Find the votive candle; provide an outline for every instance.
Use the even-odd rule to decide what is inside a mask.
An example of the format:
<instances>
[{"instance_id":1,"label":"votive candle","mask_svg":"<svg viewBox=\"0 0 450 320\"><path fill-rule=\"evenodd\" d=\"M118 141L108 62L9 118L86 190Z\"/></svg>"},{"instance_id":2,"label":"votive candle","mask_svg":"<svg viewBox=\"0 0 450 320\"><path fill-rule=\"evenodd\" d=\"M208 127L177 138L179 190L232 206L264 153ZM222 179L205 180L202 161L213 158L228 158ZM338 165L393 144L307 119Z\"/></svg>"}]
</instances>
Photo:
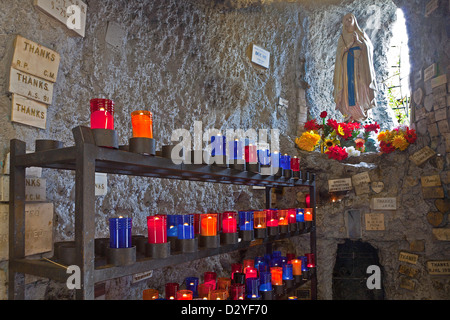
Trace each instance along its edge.
<instances>
[{"instance_id":1,"label":"votive candle","mask_svg":"<svg viewBox=\"0 0 450 320\"><path fill-rule=\"evenodd\" d=\"M186 289L191 291L193 292L193 296L194 298L198 297L198 290L199 278L195 277L187 277L185 280Z\"/></svg>"},{"instance_id":2,"label":"votive candle","mask_svg":"<svg viewBox=\"0 0 450 320\"><path fill-rule=\"evenodd\" d=\"M253 211L239 211L239 229L244 231L253 230L253 225L254 227L253 220Z\"/></svg>"},{"instance_id":3,"label":"votive candle","mask_svg":"<svg viewBox=\"0 0 450 320\"><path fill-rule=\"evenodd\" d=\"M131 248L132 244L132 219L130 218L118 217L120 218L113 218L109 220L110 226L110 248Z\"/></svg>"},{"instance_id":4,"label":"votive candle","mask_svg":"<svg viewBox=\"0 0 450 320\"><path fill-rule=\"evenodd\" d=\"M313 209L311 208L307 208L305 209L304 210L304 215L305 217L304 216L305 221L313 221Z\"/></svg>"},{"instance_id":5,"label":"votive candle","mask_svg":"<svg viewBox=\"0 0 450 320\"><path fill-rule=\"evenodd\" d=\"M264 211L255 211L254 214L254 228L257 229L267 228L266 219L266 212Z\"/></svg>"},{"instance_id":6,"label":"votive candle","mask_svg":"<svg viewBox=\"0 0 450 320\"><path fill-rule=\"evenodd\" d=\"M176 294L176 300L193 300L193 292L190 290L178 290Z\"/></svg>"},{"instance_id":7,"label":"votive candle","mask_svg":"<svg viewBox=\"0 0 450 320\"><path fill-rule=\"evenodd\" d=\"M198 297L203 299L205 300L209 300L211 291L213 291L213 285L210 283L202 283L198 285Z\"/></svg>"},{"instance_id":8,"label":"votive candle","mask_svg":"<svg viewBox=\"0 0 450 320\"><path fill-rule=\"evenodd\" d=\"M245 290L245 285L240 283L232 283L230 289L230 299L233 300L244 300Z\"/></svg>"},{"instance_id":9,"label":"votive candle","mask_svg":"<svg viewBox=\"0 0 450 320\"><path fill-rule=\"evenodd\" d=\"M200 220L201 226L201 235L204 236L216 236L217 234L217 225L218 221L217 218L217 214L203 214L201 217L201 222Z\"/></svg>"},{"instance_id":10,"label":"votive candle","mask_svg":"<svg viewBox=\"0 0 450 320\"><path fill-rule=\"evenodd\" d=\"M282 268L280 267L272 267L270 268L272 283L272 285L282 285Z\"/></svg>"},{"instance_id":11,"label":"votive candle","mask_svg":"<svg viewBox=\"0 0 450 320\"><path fill-rule=\"evenodd\" d=\"M226 138L220 134L211 137L211 143L212 151L211 155L214 156L222 156L226 155Z\"/></svg>"},{"instance_id":12,"label":"votive candle","mask_svg":"<svg viewBox=\"0 0 450 320\"><path fill-rule=\"evenodd\" d=\"M270 209L266 209L268 210L265 210L267 218L267 223L266 221L267 227L276 227L279 225L278 214L277 210Z\"/></svg>"},{"instance_id":13,"label":"votive candle","mask_svg":"<svg viewBox=\"0 0 450 320\"><path fill-rule=\"evenodd\" d=\"M91 123L91 129L107 129L114 130L114 101L107 99L90 99Z\"/></svg>"},{"instance_id":14,"label":"votive candle","mask_svg":"<svg viewBox=\"0 0 450 320\"><path fill-rule=\"evenodd\" d=\"M211 290L210 296L210 300L226 300L227 298L227 294L226 290L221 289L217 289L212 291Z\"/></svg>"},{"instance_id":15,"label":"votive candle","mask_svg":"<svg viewBox=\"0 0 450 320\"><path fill-rule=\"evenodd\" d=\"M177 283L166 283L165 286L165 296L166 300L175 300L177 296L176 294L179 289L179 284Z\"/></svg>"},{"instance_id":16,"label":"votive candle","mask_svg":"<svg viewBox=\"0 0 450 320\"><path fill-rule=\"evenodd\" d=\"M297 259L292 259L290 263L292 264L293 270L293 274L294 276L298 276L302 274L302 263L301 259Z\"/></svg>"},{"instance_id":17,"label":"votive candle","mask_svg":"<svg viewBox=\"0 0 450 320\"><path fill-rule=\"evenodd\" d=\"M296 172L300 171L300 158L297 158L295 155L290 161L291 169Z\"/></svg>"},{"instance_id":18,"label":"votive candle","mask_svg":"<svg viewBox=\"0 0 450 320\"><path fill-rule=\"evenodd\" d=\"M280 164L281 168L285 169L286 170L290 170L291 168L290 159L291 157L289 155L285 154L280 156Z\"/></svg>"},{"instance_id":19,"label":"votive candle","mask_svg":"<svg viewBox=\"0 0 450 320\"><path fill-rule=\"evenodd\" d=\"M246 288L247 298L250 299L255 299L260 297L259 291L260 283L260 279L258 278L247 278L246 281Z\"/></svg>"},{"instance_id":20,"label":"votive candle","mask_svg":"<svg viewBox=\"0 0 450 320\"><path fill-rule=\"evenodd\" d=\"M252 144L249 144L249 145L245 147L245 159L247 163L253 163L251 164L257 163L257 146Z\"/></svg>"},{"instance_id":21,"label":"votive candle","mask_svg":"<svg viewBox=\"0 0 450 320\"><path fill-rule=\"evenodd\" d=\"M156 244L167 243L167 219L166 215L163 215L160 214L156 215L147 217L148 233L148 242L152 244Z\"/></svg>"},{"instance_id":22,"label":"votive candle","mask_svg":"<svg viewBox=\"0 0 450 320\"><path fill-rule=\"evenodd\" d=\"M292 209L288 209L288 222L291 223L295 223L297 222L296 218L297 210L294 208L290 208Z\"/></svg>"},{"instance_id":23,"label":"votive candle","mask_svg":"<svg viewBox=\"0 0 450 320\"><path fill-rule=\"evenodd\" d=\"M260 272L260 277L259 275L260 281L260 288L259 286L260 291L272 291L272 279L271 272L267 271L263 271L265 272Z\"/></svg>"},{"instance_id":24,"label":"votive candle","mask_svg":"<svg viewBox=\"0 0 450 320\"><path fill-rule=\"evenodd\" d=\"M236 233L237 231L237 213L235 212L229 211L231 212L224 212L222 216L222 232L225 233Z\"/></svg>"},{"instance_id":25,"label":"votive candle","mask_svg":"<svg viewBox=\"0 0 450 320\"><path fill-rule=\"evenodd\" d=\"M139 110L131 113L131 117L133 133L133 137L136 138L140 137L145 138L149 138L153 139L153 117L150 111L143 110Z\"/></svg>"},{"instance_id":26,"label":"votive candle","mask_svg":"<svg viewBox=\"0 0 450 320\"><path fill-rule=\"evenodd\" d=\"M204 275L204 282L205 284L209 284L211 285L213 290L217 289L216 288L216 286L217 274L214 272L205 272Z\"/></svg>"},{"instance_id":27,"label":"votive candle","mask_svg":"<svg viewBox=\"0 0 450 320\"><path fill-rule=\"evenodd\" d=\"M307 259L307 267L310 268L314 268L315 266L315 255L312 253L306 253L305 255Z\"/></svg>"},{"instance_id":28,"label":"votive candle","mask_svg":"<svg viewBox=\"0 0 450 320\"><path fill-rule=\"evenodd\" d=\"M167 236L170 237L177 237L178 235L178 215L168 215L167 218Z\"/></svg>"},{"instance_id":29,"label":"votive candle","mask_svg":"<svg viewBox=\"0 0 450 320\"><path fill-rule=\"evenodd\" d=\"M288 210L278 210L278 223L280 226L283 225L288 225Z\"/></svg>"},{"instance_id":30,"label":"votive candle","mask_svg":"<svg viewBox=\"0 0 450 320\"><path fill-rule=\"evenodd\" d=\"M296 219L297 222L304 222L305 220L304 209L300 208L297 208Z\"/></svg>"},{"instance_id":31,"label":"votive candle","mask_svg":"<svg viewBox=\"0 0 450 320\"><path fill-rule=\"evenodd\" d=\"M159 291L155 289L147 289L143 291L143 300L155 300L159 298Z\"/></svg>"},{"instance_id":32,"label":"votive candle","mask_svg":"<svg viewBox=\"0 0 450 320\"><path fill-rule=\"evenodd\" d=\"M178 215L177 218L177 235L178 239L184 240L185 239L194 239L195 236L194 231L194 215L192 214L189 214L185 215Z\"/></svg>"}]
</instances>

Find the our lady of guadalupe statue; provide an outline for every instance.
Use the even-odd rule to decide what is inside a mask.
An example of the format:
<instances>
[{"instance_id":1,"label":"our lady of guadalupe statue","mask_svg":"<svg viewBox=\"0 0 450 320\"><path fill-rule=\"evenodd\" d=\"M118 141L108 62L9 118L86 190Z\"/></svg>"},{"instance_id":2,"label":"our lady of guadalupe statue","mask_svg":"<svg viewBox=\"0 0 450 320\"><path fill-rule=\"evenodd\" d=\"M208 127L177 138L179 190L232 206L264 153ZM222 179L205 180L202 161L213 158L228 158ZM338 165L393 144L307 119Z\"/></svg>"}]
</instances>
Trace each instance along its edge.
<instances>
[{"instance_id":1,"label":"our lady of guadalupe statue","mask_svg":"<svg viewBox=\"0 0 450 320\"><path fill-rule=\"evenodd\" d=\"M367 111L376 106L375 93L377 86L373 63L373 45L365 32L359 27L355 16L351 13L344 15L343 22L343 29L338 42L337 49L334 76L334 98L336 105L336 109L342 113L346 121L364 121L367 117Z\"/></svg>"}]
</instances>

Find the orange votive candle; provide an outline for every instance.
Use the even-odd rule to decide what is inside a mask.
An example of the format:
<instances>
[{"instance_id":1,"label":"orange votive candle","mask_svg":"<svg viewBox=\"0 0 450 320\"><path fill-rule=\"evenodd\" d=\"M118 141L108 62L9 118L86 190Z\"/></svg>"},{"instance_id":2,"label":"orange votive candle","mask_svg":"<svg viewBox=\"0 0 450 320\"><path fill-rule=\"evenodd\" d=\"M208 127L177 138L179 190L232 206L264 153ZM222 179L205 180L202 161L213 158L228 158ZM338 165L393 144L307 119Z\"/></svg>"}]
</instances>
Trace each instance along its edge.
<instances>
[{"instance_id":1,"label":"orange votive candle","mask_svg":"<svg viewBox=\"0 0 450 320\"><path fill-rule=\"evenodd\" d=\"M300 259L293 259L292 258L291 263L293 266L293 275L296 276L301 275L302 273L301 269L302 263Z\"/></svg>"},{"instance_id":2,"label":"orange votive candle","mask_svg":"<svg viewBox=\"0 0 450 320\"><path fill-rule=\"evenodd\" d=\"M305 208L304 211L304 220L307 221L313 221L313 209L311 208Z\"/></svg>"},{"instance_id":3,"label":"orange votive candle","mask_svg":"<svg viewBox=\"0 0 450 320\"><path fill-rule=\"evenodd\" d=\"M270 270L272 278L272 285L282 285L282 268L280 267L271 267Z\"/></svg>"},{"instance_id":4,"label":"orange votive candle","mask_svg":"<svg viewBox=\"0 0 450 320\"><path fill-rule=\"evenodd\" d=\"M131 113L132 124L133 132L133 137L138 138L136 137L153 138L153 123L152 112L143 110L139 110Z\"/></svg>"},{"instance_id":5,"label":"orange votive candle","mask_svg":"<svg viewBox=\"0 0 450 320\"><path fill-rule=\"evenodd\" d=\"M213 290L210 294L210 300L226 300L227 298L227 294L226 290L220 289L215 289L217 290Z\"/></svg>"},{"instance_id":6,"label":"orange votive candle","mask_svg":"<svg viewBox=\"0 0 450 320\"><path fill-rule=\"evenodd\" d=\"M159 298L159 291L155 289L147 289L143 291L143 300L155 300Z\"/></svg>"},{"instance_id":7,"label":"orange votive candle","mask_svg":"<svg viewBox=\"0 0 450 320\"><path fill-rule=\"evenodd\" d=\"M217 214L203 214L201 217L201 235L204 236L216 236L217 234Z\"/></svg>"},{"instance_id":8,"label":"orange votive candle","mask_svg":"<svg viewBox=\"0 0 450 320\"><path fill-rule=\"evenodd\" d=\"M221 277L217 279L217 289L220 289L225 290L227 294L227 299L229 296L229 292L231 285L231 278L230 278Z\"/></svg>"},{"instance_id":9,"label":"orange votive candle","mask_svg":"<svg viewBox=\"0 0 450 320\"><path fill-rule=\"evenodd\" d=\"M278 210L278 221L279 225L288 225L288 210Z\"/></svg>"},{"instance_id":10,"label":"orange votive candle","mask_svg":"<svg viewBox=\"0 0 450 320\"><path fill-rule=\"evenodd\" d=\"M178 290L176 294L176 300L193 300L193 292L190 290Z\"/></svg>"},{"instance_id":11,"label":"orange votive candle","mask_svg":"<svg viewBox=\"0 0 450 320\"><path fill-rule=\"evenodd\" d=\"M262 228L266 228L266 212L264 211L255 211L254 214L254 228L258 229Z\"/></svg>"}]
</instances>

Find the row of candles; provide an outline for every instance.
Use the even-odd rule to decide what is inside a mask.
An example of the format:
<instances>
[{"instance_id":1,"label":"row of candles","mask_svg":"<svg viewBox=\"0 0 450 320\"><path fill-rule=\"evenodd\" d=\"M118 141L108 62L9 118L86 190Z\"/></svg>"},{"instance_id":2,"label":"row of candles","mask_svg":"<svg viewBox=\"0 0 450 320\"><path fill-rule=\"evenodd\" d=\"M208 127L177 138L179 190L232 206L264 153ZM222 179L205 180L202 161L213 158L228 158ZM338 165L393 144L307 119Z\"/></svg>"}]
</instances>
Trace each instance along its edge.
<instances>
[{"instance_id":1,"label":"row of candles","mask_svg":"<svg viewBox=\"0 0 450 320\"><path fill-rule=\"evenodd\" d=\"M300 160L297 156L292 157L286 154L282 155L277 151L270 152L268 143L261 143L257 145L249 140L241 141L237 139L227 142L225 136L218 134L211 137L211 145L212 149L211 156L225 156L228 154L230 160L245 160L246 163L254 164L258 163L263 166L270 166L277 169L291 170L295 172L300 172ZM93 99L90 101L91 119L91 129L105 129L114 130L114 102L109 99ZM153 139L153 116L151 112L146 110L138 110L131 113L132 130L134 138L144 138ZM227 152L227 146L229 151Z\"/></svg>"},{"instance_id":2,"label":"row of candles","mask_svg":"<svg viewBox=\"0 0 450 320\"><path fill-rule=\"evenodd\" d=\"M235 263L231 265L231 277L217 277L216 272L205 272L203 275L203 281L201 284L198 277L186 277L182 286L174 282L166 283L164 298L160 297L159 291L155 289L147 289L143 291L143 300L271 300L275 297L284 294L285 290L304 279L303 275L315 267L315 258L313 253L307 253L303 256L296 257L295 254L288 253L286 256L282 256L280 251L275 251L271 254L268 254L250 259L244 259L242 263ZM289 296L288 300L297 300L297 296ZM274 291L279 292L274 294Z\"/></svg>"},{"instance_id":3,"label":"row of candles","mask_svg":"<svg viewBox=\"0 0 450 320\"><path fill-rule=\"evenodd\" d=\"M225 234L236 233L239 231L249 231L290 225L299 222L304 222L313 221L313 208L291 208L289 209L268 209L257 211L228 211L221 213L188 214L180 215L171 215L159 214L147 217L148 237L148 243L155 244L167 243L168 237L172 237L180 239L194 239L197 235L206 236L216 236L221 232ZM110 219L110 248L130 248L132 245L132 218L120 217Z\"/></svg>"}]
</instances>

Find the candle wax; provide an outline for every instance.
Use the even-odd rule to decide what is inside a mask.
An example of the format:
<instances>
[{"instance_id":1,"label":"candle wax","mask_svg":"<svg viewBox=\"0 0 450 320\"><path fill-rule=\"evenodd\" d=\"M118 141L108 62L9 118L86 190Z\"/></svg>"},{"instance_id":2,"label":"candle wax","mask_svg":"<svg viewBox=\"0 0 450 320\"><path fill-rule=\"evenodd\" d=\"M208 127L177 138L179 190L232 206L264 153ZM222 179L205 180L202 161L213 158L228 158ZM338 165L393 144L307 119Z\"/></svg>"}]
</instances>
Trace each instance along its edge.
<instances>
[{"instance_id":1,"label":"candle wax","mask_svg":"<svg viewBox=\"0 0 450 320\"><path fill-rule=\"evenodd\" d=\"M217 235L217 218L212 216L207 216L209 217L202 217L201 222L201 234L204 236L213 236Z\"/></svg>"},{"instance_id":2,"label":"candle wax","mask_svg":"<svg viewBox=\"0 0 450 320\"><path fill-rule=\"evenodd\" d=\"M149 115L141 114L137 114L132 116L133 137L138 137L153 138L152 121Z\"/></svg>"},{"instance_id":3,"label":"candle wax","mask_svg":"<svg viewBox=\"0 0 450 320\"><path fill-rule=\"evenodd\" d=\"M114 130L114 118L112 114L105 110L101 111L95 111L91 113L91 129L107 129Z\"/></svg>"},{"instance_id":4,"label":"candle wax","mask_svg":"<svg viewBox=\"0 0 450 320\"><path fill-rule=\"evenodd\" d=\"M223 223L222 228L224 233L236 233L237 231L237 223L236 219L232 217L229 217L222 220Z\"/></svg>"}]
</instances>

